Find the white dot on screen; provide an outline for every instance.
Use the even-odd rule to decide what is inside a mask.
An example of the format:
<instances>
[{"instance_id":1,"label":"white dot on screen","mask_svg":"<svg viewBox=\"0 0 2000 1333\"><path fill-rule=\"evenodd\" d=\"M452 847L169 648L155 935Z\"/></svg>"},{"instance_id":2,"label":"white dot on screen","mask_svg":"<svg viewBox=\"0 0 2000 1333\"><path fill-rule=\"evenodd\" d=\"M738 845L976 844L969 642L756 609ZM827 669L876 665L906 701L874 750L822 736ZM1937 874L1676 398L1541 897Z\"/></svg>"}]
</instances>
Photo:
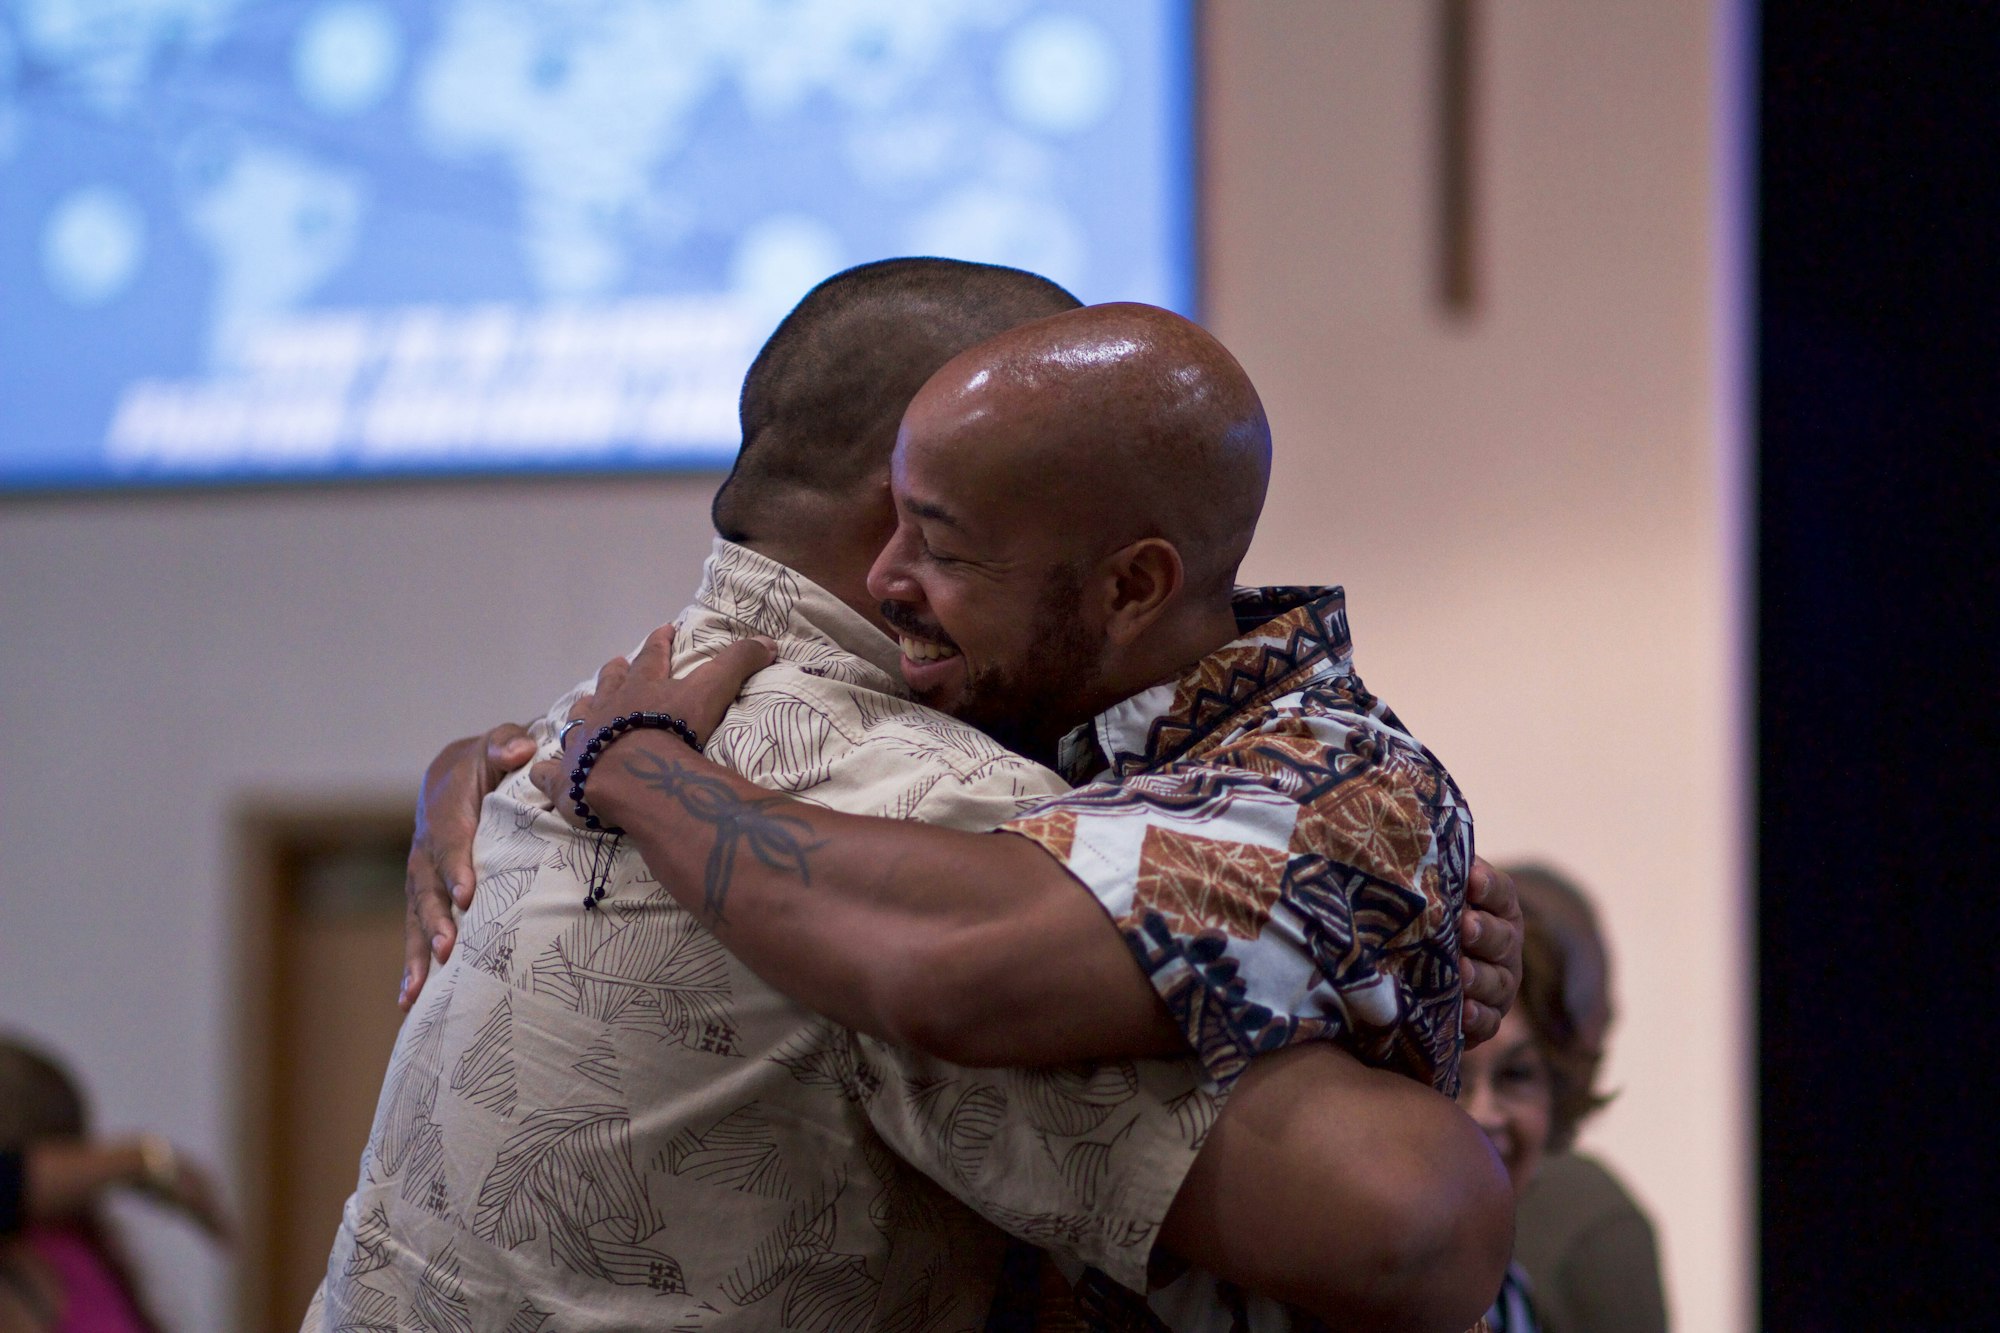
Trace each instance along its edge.
<instances>
[{"instance_id":1,"label":"white dot on screen","mask_svg":"<svg viewBox=\"0 0 2000 1333\"><path fill-rule=\"evenodd\" d=\"M402 61L403 38L396 21L382 5L361 0L345 0L321 8L304 23L294 50L293 79L299 95L311 108L328 115L354 115L374 107L389 92Z\"/></svg>"},{"instance_id":2,"label":"white dot on screen","mask_svg":"<svg viewBox=\"0 0 2000 1333\"><path fill-rule=\"evenodd\" d=\"M996 89L1002 106L1015 121L1028 128L1052 134L1075 134L1100 122L1115 101L1119 82L1119 61L1112 43L1100 24L1075 14L1040 16L1021 25L1007 39L996 66Z\"/></svg>"},{"instance_id":3,"label":"white dot on screen","mask_svg":"<svg viewBox=\"0 0 2000 1333\"><path fill-rule=\"evenodd\" d=\"M69 193L51 210L42 233L43 272L51 288L62 298L77 306L97 306L115 297L128 286L137 272L145 247L145 219L137 206L126 194L105 186L88 186Z\"/></svg>"}]
</instances>

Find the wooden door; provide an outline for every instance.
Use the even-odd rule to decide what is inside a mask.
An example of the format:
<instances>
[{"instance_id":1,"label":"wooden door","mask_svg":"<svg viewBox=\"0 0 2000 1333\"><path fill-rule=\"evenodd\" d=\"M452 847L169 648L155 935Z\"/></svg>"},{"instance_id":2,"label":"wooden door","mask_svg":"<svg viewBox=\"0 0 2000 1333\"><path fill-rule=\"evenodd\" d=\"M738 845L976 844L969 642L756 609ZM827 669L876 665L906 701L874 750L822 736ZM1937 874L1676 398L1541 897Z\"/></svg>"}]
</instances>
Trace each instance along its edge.
<instances>
[{"instance_id":1,"label":"wooden door","mask_svg":"<svg viewBox=\"0 0 2000 1333\"><path fill-rule=\"evenodd\" d=\"M409 816L375 812L292 812L254 817L248 825L249 934L243 1008L247 1036L242 1116L247 1176L242 1193L247 1217L239 1310L246 1329L295 1329L325 1270L344 1202L354 1183L401 1016L395 1002L401 967L404 863L410 836Z\"/></svg>"}]
</instances>

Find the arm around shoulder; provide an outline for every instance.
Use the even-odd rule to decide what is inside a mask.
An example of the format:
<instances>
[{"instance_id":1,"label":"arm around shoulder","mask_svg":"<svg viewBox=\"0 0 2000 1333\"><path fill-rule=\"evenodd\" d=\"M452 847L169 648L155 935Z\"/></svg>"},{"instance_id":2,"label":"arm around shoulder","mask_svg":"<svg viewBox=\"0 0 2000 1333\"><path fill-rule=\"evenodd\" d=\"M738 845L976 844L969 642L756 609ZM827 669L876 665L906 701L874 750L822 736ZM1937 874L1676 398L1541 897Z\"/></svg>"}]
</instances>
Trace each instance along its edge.
<instances>
[{"instance_id":1,"label":"arm around shoulder","mask_svg":"<svg viewBox=\"0 0 2000 1333\"><path fill-rule=\"evenodd\" d=\"M944 1061L974 1067L1041 1064L1186 1053L1186 1044L1152 985L1139 968L1118 928L1087 889L1039 845L1012 835L986 835L967 845L966 879L977 879L987 890L967 899L970 911L907 916L900 924L894 959L880 972L877 1004L886 1038ZM934 889L943 898L955 897L966 886L945 869Z\"/></svg>"},{"instance_id":2,"label":"arm around shoulder","mask_svg":"<svg viewBox=\"0 0 2000 1333\"><path fill-rule=\"evenodd\" d=\"M1165 1221L1160 1246L1229 1280L1306 1310L1336 1327L1360 1330L1430 1330L1459 1333L1479 1320L1499 1288L1513 1245L1513 1196L1503 1168L1479 1129L1450 1101L1410 1079L1367 1067L1336 1047L1313 1042L1255 1060L1235 1085Z\"/></svg>"}]
</instances>

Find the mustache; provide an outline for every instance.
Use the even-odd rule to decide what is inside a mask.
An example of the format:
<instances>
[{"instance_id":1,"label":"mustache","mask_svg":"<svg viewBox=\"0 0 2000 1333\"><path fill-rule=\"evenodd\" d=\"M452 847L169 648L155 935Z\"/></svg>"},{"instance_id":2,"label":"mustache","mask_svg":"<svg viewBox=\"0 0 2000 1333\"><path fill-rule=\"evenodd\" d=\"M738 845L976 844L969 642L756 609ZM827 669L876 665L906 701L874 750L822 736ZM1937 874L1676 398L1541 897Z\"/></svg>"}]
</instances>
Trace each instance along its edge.
<instances>
[{"instance_id":1,"label":"mustache","mask_svg":"<svg viewBox=\"0 0 2000 1333\"><path fill-rule=\"evenodd\" d=\"M880 612L884 620L893 627L916 637L956 649L958 645L941 627L922 618L902 603L893 601L883 601L880 605Z\"/></svg>"}]
</instances>

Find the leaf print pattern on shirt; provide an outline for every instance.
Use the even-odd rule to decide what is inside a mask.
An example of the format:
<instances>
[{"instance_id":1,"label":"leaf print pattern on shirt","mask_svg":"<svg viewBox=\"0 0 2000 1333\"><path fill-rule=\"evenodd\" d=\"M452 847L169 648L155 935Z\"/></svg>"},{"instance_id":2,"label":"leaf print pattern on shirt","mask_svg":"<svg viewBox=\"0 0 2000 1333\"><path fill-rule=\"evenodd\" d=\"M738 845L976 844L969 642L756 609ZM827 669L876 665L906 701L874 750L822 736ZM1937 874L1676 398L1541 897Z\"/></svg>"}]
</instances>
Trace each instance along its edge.
<instances>
[{"instance_id":1,"label":"leaf print pattern on shirt","mask_svg":"<svg viewBox=\"0 0 2000 1333\"><path fill-rule=\"evenodd\" d=\"M619 1027L699 1049L734 1054L728 966L722 946L692 917L679 911L662 891L640 901L613 900L607 909L579 913L573 922L534 962L531 975L534 992L554 998L583 1015Z\"/></svg>"},{"instance_id":2,"label":"leaf print pattern on shirt","mask_svg":"<svg viewBox=\"0 0 2000 1333\"><path fill-rule=\"evenodd\" d=\"M623 1285L646 1285L662 1291L684 1291L677 1261L642 1244L661 1229L662 1220L650 1201L645 1182L631 1161L630 1119L623 1107L588 1105L537 1112L508 1140L480 1191L472 1222L473 1235L510 1249L540 1241L556 1263L572 1272Z\"/></svg>"}]
</instances>

